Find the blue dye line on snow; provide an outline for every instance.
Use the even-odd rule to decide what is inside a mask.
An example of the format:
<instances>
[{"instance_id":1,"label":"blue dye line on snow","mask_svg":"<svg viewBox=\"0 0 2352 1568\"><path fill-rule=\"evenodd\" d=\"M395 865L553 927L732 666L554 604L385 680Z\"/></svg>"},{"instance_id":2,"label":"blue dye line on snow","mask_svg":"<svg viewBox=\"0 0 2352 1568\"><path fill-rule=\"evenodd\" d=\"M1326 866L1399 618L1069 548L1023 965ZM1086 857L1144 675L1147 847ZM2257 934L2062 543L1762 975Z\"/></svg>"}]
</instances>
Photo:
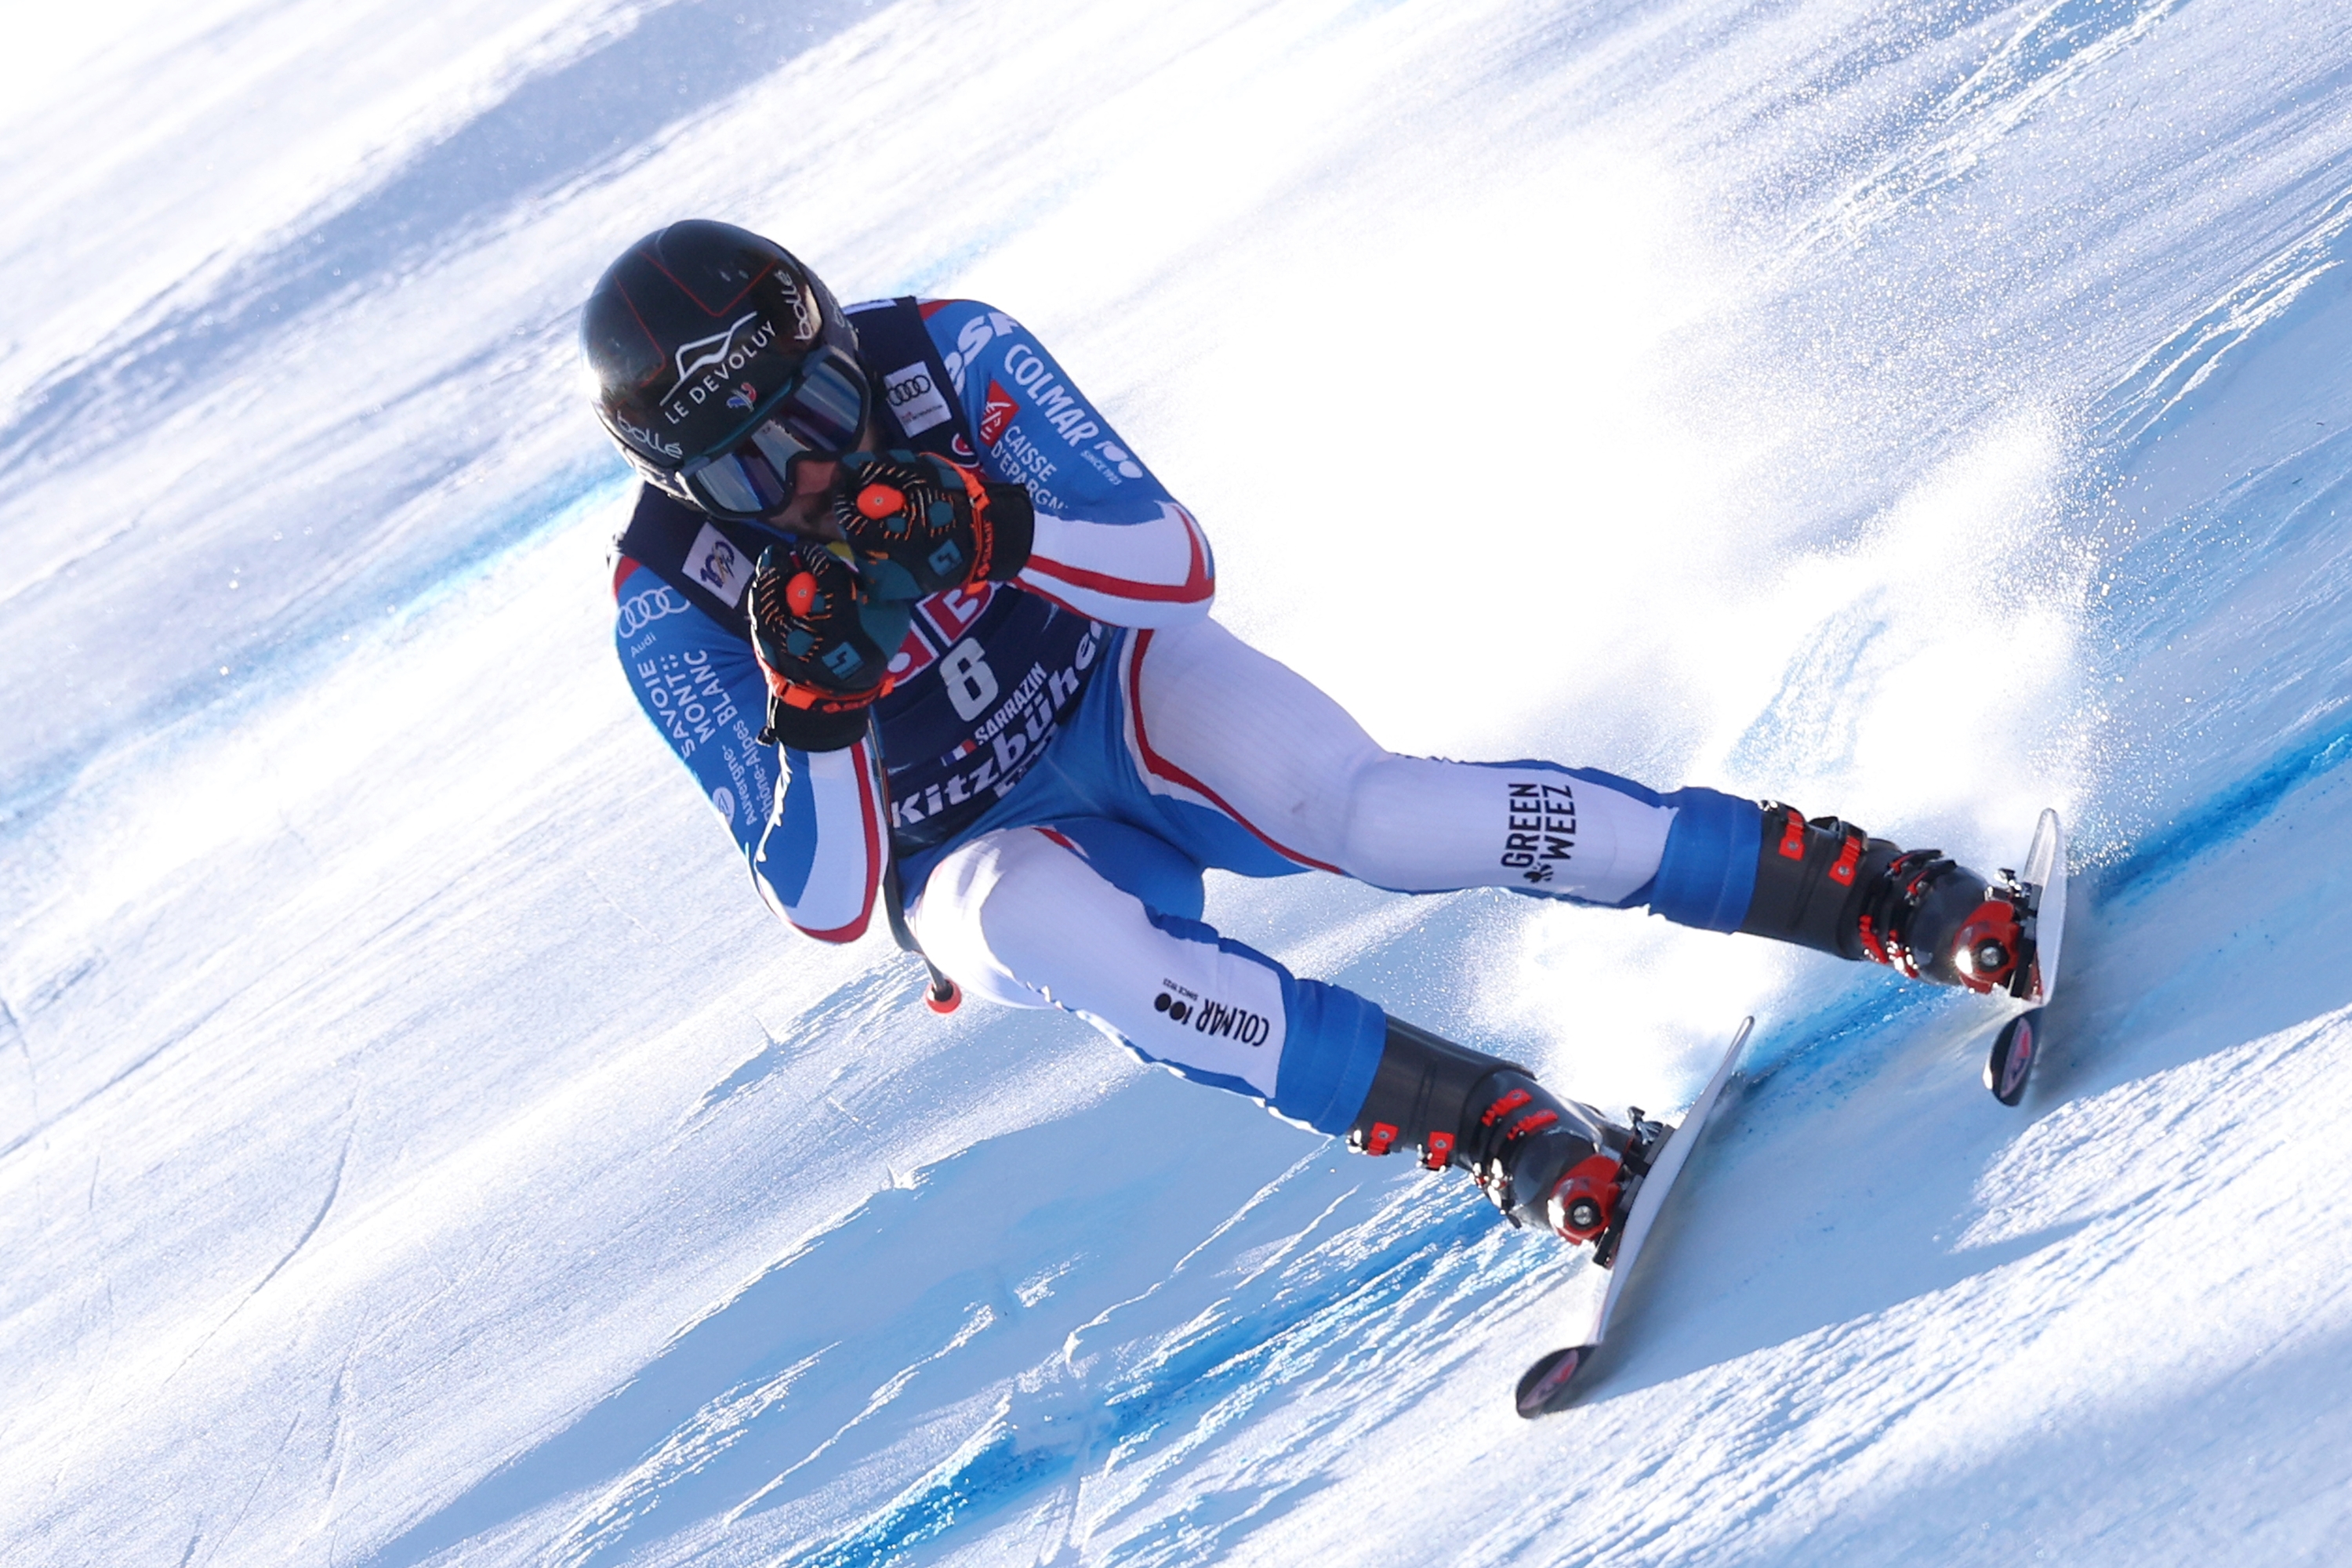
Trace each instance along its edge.
<instances>
[{"instance_id":1,"label":"blue dye line on snow","mask_svg":"<svg viewBox=\"0 0 2352 1568\"><path fill-rule=\"evenodd\" d=\"M958 1525L990 1517L1089 1466L1129 1452L1197 1411L1205 1428L1222 1428L1231 1422L1211 1418L1236 1399L1257 1400L1306 1375L1337 1373L1337 1363L1377 1350L1349 1331L1385 1312L1429 1280L1433 1258L1458 1258L1505 1222L1466 1190L1451 1190L1436 1200L1436 1214L1398 1225L1376 1268L1332 1266L1317 1289L1278 1289L1271 1299L1114 1382L1102 1392L1100 1408L1111 1417L1069 1444L1021 1451L1021 1434L1001 1425L977 1447L894 1500L860 1528L799 1561L813 1568L888 1568ZM1475 1313L1482 1302L1558 1258L1533 1245L1475 1268L1476 1289L1451 1291L1430 1310L1458 1317Z\"/></svg>"},{"instance_id":2,"label":"blue dye line on snow","mask_svg":"<svg viewBox=\"0 0 2352 1568\"><path fill-rule=\"evenodd\" d=\"M2192 868L2203 856L2236 841L2273 815L2294 792L2352 761L2352 717L2284 750L2256 772L2189 809L2165 828L2140 840L2126 856L2100 870L2075 877L2071 918L2080 921L2093 903L2145 896ZM1896 981L1890 975L1860 977L1833 1001L1809 1015L1762 1030L1743 1069L1752 1087L1770 1079L1806 1083L1834 1096L1874 1070L1876 1058L1866 1047L1928 1008L1970 1004L1957 991Z\"/></svg>"},{"instance_id":3,"label":"blue dye line on snow","mask_svg":"<svg viewBox=\"0 0 2352 1568\"><path fill-rule=\"evenodd\" d=\"M88 772L118 749L207 712L232 717L282 696L290 685L310 681L361 652L362 638L344 643L344 635L377 631L389 619L356 608L390 600L395 618L411 621L580 520L583 514L635 480L615 460L573 467L499 510L477 533L407 573L350 597L352 614L321 618L276 641L254 641L239 652L243 679L226 692L209 676L194 676L127 714L121 725L79 748L65 752L0 796L0 843L27 831Z\"/></svg>"},{"instance_id":4,"label":"blue dye line on snow","mask_svg":"<svg viewBox=\"0 0 2352 1568\"><path fill-rule=\"evenodd\" d=\"M2203 854L2244 835L2273 813L2293 792L2352 760L2352 718L2284 752L2250 777L2196 805L2161 831L2138 842L2128 855L2092 879L2092 892L2102 900L2145 895L2189 868Z\"/></svg>"}]
</instances>

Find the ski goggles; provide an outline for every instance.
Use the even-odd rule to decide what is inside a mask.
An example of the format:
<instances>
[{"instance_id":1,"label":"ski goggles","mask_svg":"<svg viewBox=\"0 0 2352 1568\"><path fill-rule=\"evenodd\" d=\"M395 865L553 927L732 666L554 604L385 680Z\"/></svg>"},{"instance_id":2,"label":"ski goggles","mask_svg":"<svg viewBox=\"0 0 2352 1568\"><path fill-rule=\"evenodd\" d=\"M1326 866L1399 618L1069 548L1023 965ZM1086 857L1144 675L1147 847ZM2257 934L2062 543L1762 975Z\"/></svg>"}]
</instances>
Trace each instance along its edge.
<instances>
[{"instance_id":1,"label":"ski goggles","mask_svg":"<svg viewBox=\"0 0 2352 1568\"><path fill-rule=\"evenodd\" d=\"M734 521L759 521L782 508L793 495L792 468L802 457L836 458L853 449L866 419L870 389L856 360L839 348L825 348L814 354L798 375L753 411L753 424L723 451L687 463L676 476L697 505L707 512Z\"/></svg>"}]
</instances>

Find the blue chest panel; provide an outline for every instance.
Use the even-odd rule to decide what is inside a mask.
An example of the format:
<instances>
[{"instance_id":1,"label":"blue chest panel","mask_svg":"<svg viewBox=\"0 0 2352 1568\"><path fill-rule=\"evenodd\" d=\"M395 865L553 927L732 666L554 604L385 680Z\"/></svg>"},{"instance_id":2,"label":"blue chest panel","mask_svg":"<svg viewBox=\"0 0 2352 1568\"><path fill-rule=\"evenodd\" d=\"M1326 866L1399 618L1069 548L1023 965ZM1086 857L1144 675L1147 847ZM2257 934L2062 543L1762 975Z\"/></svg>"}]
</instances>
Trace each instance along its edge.
<instances>
[{"instance_id":1,"label":"blue chest panel","mask_svg":"<svg viewBox=\"0 0 2352 1568\"><path fill-rule=\"evenodd\" d=\"M943 843L988 810L1024 775L1076 707L1106 642L1106 627L1026 593L992 584L975 595L959 591L935 595L919 605L908 637L891 667L899 683L877 707L890 804L893 842L901 856Z\"/></svg>"}]
</instances>

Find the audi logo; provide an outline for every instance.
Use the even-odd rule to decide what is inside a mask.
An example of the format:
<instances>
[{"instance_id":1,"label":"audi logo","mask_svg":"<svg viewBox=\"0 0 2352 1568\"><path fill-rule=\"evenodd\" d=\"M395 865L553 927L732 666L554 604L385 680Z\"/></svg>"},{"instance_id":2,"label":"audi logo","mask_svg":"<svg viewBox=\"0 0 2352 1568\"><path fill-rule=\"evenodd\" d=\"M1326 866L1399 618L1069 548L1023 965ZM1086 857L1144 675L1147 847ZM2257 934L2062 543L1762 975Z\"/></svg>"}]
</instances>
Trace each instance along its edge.
<instances>
[{"instance_id":1,"label":"audi logo","mask_svg":"<svg viewBox=\"0 0 2352 1568\"><path fill-rule=\"evenodd\" d=\"M620 605L617 635L623 637L633 637L646 626L668 616L685 611L688 606L685 600L667 587L664 586L633 596Z\"/></svg>"}]
</instances>

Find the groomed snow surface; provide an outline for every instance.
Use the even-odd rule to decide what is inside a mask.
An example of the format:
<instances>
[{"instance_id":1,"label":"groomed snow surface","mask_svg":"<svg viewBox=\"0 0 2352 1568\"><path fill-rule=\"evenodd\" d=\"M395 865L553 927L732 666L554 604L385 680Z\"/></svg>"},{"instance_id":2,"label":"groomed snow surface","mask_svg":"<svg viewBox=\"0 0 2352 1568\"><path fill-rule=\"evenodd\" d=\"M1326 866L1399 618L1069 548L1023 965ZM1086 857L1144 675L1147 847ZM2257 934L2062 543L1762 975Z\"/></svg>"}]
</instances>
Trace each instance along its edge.
<instances>
[{"instance_id":1,"label":"groomed snow surface","mask_svg":"<svg viewBox=\"0 0 2352 1568\"><path fill-rule=\"evenodd\" d=\"M192 0L12 16L12 88L0 114L0 1559L13 1564L1579 1563L1651 1564L2341 1563L2352 1536L2352 21L2338 0L1537 4L1537 0ZM1579 1409L1526 1425L1507 1393L1586 1278L1565 1248L1508 1229L1462 1183L1370 1160L1135 1062L1066 1016L928 1012L887 939L827 950L782 931L613 668L605 553L627 487L578 396L572 314L603 263L640 232L698 213L776 234L845 293L980 296L1034 327L1218 541L1226 623L1332 690L1400 751L1560 760L1780 797L1998 867L2055 803L2075 827L2077 886L2052 1055L2019 1111L1984 1093L1970 1001L1766 945L1490 893L1409 900L1314 877L1211 889L1226 930L1605 1104L1676 1107L1741 1015L1759 1017L1749 1085L1697 1163Z\"/></svg>"}]
</instances>

